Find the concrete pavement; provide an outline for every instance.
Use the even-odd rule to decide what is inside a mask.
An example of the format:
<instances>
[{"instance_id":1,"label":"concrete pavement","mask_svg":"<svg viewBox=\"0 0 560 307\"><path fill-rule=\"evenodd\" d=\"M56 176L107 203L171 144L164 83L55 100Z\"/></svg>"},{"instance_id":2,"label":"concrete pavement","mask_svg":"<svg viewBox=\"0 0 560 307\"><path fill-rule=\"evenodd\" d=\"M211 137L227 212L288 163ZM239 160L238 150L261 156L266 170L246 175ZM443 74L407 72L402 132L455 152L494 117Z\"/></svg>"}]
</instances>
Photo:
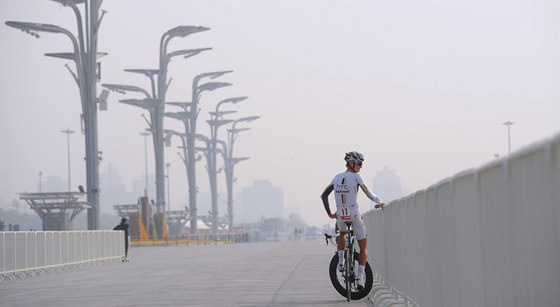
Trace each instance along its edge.
<instances>
[{"instance_id":1,"label":"concrete pavement","mask_svg":"<svg viewBox=\"0 0 560 307\"><path fill-rule=\"evenodd\" d=\"M136 247L129 251L130 262L95 266L87 269L8 282L0 286L0 306L6 306L366 306L370 303L366 300L348 302L333 289L328 274L328 264L334 253L334 247L325 245L323 240L303 241L293 241L197 246L159 247Z\"/></svg>"}]
</instances>

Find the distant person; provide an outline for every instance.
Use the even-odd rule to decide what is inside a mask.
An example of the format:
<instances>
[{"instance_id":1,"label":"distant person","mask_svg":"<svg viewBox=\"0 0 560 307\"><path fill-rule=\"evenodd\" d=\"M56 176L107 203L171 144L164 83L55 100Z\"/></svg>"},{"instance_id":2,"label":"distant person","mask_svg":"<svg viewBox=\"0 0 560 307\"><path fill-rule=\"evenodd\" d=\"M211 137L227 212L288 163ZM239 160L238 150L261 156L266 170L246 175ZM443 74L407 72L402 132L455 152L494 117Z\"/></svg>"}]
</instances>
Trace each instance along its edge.
<instances>
[{"instance_id":1,"label":"distant person","mask_svg":"<svg viewBox=\"0 0 560 307\"><path fill-rule=\"evenodd\" d=\"M124 262L129 260L127 258L129 243L129 239L128 241L129 235L129 224L125 222L128 220L126 218L122 218L120 224L113 228L113 230L120 230L124 231L125 239L125 256L122 261Z\"/></svg>"},{"instance_id":2,"label":"distant person","mask_svg":"<svg viewBox=\"0 0 560 307\"><path fill-rule=\"evenodd\" d=\"M365 265L367 261L367 230L359 209L357 198L358 191L361 189L369 199L377 203L379 208L383 209L384 205L374 193L369 190L358 173L360 172L364 159L363 155L355 151L345 153L346 169L344 173L337 174L321 195L325 210L330 218L337 219L336 225L340 231L338 243L338 271L344 270L344 253L346 242L346 233L349 231L346 222L351 222L355 234L360 248L357 284L359 289L364 288L364 279ZM335 194L336 208L336 213L331 213L329 205L328 197L334 189Z\"/></svg>"}]
</instances>

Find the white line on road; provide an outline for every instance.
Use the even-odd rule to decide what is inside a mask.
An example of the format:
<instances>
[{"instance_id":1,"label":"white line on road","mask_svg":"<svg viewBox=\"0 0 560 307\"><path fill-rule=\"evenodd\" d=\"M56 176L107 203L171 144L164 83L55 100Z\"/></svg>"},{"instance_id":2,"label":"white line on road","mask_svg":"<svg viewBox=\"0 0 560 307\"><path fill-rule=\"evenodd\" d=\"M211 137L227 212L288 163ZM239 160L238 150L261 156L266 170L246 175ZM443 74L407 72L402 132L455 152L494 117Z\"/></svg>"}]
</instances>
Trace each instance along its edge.
<instances>
[{"instance_id":1,"label":"white line on road","mask_svg":"<svg viewBox=\"0 0 560 307\"><path fill-rule=\"evenodd\" d=\"M46 290L46 288L41 288L43 289L37 289L29 291L18 293L13 294L1 297L4 298L8 298L16 296L23 295L35 292Z\"/></svg>"}]
</instances>

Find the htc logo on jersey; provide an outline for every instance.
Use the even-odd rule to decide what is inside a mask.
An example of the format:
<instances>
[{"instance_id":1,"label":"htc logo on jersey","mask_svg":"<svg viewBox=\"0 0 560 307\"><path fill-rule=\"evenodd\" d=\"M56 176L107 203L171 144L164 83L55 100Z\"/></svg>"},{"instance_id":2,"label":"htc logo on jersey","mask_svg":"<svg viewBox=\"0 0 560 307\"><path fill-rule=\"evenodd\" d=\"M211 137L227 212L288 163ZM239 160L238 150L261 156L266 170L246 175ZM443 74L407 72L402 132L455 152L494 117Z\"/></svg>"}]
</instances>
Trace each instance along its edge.
<instances>
[{"instance_id":1,"label":"htc logo on jersey","mask_svg":"<svg viewBox=\"0 0 560 307\"><path fill-rule=\"evenodd\" d=\"M336 184L335 187L335 193L348 193L350 192L348 186L345 184Z\"/></svg>"}]
</instances>

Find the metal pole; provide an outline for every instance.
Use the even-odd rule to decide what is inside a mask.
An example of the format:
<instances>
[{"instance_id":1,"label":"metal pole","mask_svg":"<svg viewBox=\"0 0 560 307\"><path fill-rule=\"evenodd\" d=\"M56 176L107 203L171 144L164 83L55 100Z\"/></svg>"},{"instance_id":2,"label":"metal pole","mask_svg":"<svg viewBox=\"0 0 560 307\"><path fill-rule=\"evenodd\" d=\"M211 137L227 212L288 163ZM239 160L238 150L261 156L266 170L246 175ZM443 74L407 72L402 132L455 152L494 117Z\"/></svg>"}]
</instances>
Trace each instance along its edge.
<instances>
[{"instance_id":1,"label":"metal pole","mask_svg":"<svg viewBox=\"0 0 560 307\"><path fill-rule=\"evenodd\" d=\"M511 153L511 140L510 127L508 124L508 155L512 154Z\"/></svg>"},{"instance_id":2,"label":"metal pole","mask_svg":"<svg viewBox=\"0 0 560 307\"><path fill-rule=\"evenodd\" d=\"M98 147L96 85L97 78L96 73L97 41L98 25L98 14L100 1L92 0L86 3L86 33L87 45L86 58L83 62L85 75L85 100L84 121L85 127L86 149L87 195L88 202L92 204L92 208L88 210L88 230L94 230L99 229L99 216L100 212L99 195L99 169L100 153Z\"/></svg>"},{"instance_id":3,"label":"metal pole","mask_svg":"<svg viewBox=\"0 0 560 307\"><path fill-rule=\"evenodd\" d=\"M231 233L233 230L233 163L231 157L228 156L225 162L226 173L227 195L228 217L228 228Z\"/></svg>"},{"instance_id":4,"label":"metal pole","mask_svg":"<svg viewBox=\"0 0 560 307\"><path fill-rule=\"evenodd\" d=\"M195 77L192 88L192 102L189 122L184 128L188 128L186 132L186 151L187 155L185 156L187 167L187 173L189 189L188 188L189 198L190 230L191 234L197 234L197 222L198 218L197 209L197 199L196 170L195 146L196 128L196 124L198 113L198 103L199 97L198 88L198 79Z\"/></svg>"},{"instance_id":5,"label":"metal pole","mask_svg":"<svg viewBox=\"0 0 560 307\"><path fill-rule=\"evenodd\" d=\"M70 6L75 14L79 32L76 36L66 29L54 25L13 22L5 22L8 25L36 35L35 31L42 31L52 33L59 33L69 36L74 48L74 60L76 64L76 73L72 72L73 76L79 87L85 138L85 149L87 192L87 200L92 206L87 212L89 230L99 229L99 169L100 153L98 149L97 128L97 101L96 86L97 76L96 72L97 46L97 34L101 20L98 13L102 1L98 0L82 1L65 1L64 5ZM76 4L85 4L85 22L82 21L82 16ZM51 56L60 57L60 54L54 54Z\"/></svg>"},{"instance_id":6,"label":"metal pole","mask_svg":"<svg viewBox=\"0 0 560 307\"><path fill-rule=\"evenodd\" d=\"M233 194L233 186L234 170L233 151L233 147L235 139L235 133L236 135L235 126L238 121L235 121L232 125L231 131L228 131L228 139L227 150L225 154L226 174L227 195L228 217L228 223L229 231L232 232L233 230Z\"/></svg>"},{"instance_id":7,"label":"metal pole","mask_svg":"<svg viewBox=\"0 0 560 307\"><path fill-rule=\"evenodd\" d=\"M145 161L145 187L144 196L148 196L148 168L147 149L147 137L151 134L147 132L142 132L144 133L140 133L140 135L144 136L144 143Z\"/></svg>"},{"instance_id":8,"label":"metal pole","mask_svg":"<svg viewBox=\"0 0 560 307\"><path fill-rule=\"evenodd\" d=\"M228 205L228 224L230 232L233 231L233 227L234 223L233 218L233 192L234 174L234 170L235 164L239 162L250 158L247 157L243 158L233 158L233 151L234 143L236 139L239 132L249 130L249 128L237 129L235 127L237 123L242 122L250 122L259 118L259 116L252 116L250 117L246 117L235 120L232 125L232 128L228 130L227 150L224 157L224 162L226 166L226 180L228 195L227 203Z\"/></svg>"},{"instance_id":9,"label":"metal pole","mask_svg":"<svg viewBox=\"0 0 560 307\"><path fill-rule=\"evenodd\" d=\"M154 121L153 125L154 129L154 147L156 162L155 168L156 172L156 199L157 209L165 213L165 167L164 144L164 130L163 126L165 107L165 100L167 85L167 63L165 60L167 53L167 45L172 37L168 35L168 32L165 32L160 39L159 62L157 81L157 97L159 100L154 109Z\"/></svg>"},{"instance_id":10,"label":"metal pole","mask_svg":"<svg viewBox=\"0 0 560 307\"><path fill-rule=\"evenodd\" d=\"M166 206L168 214L169 214L170 208L170 181L169 172L169 168L171 164L170 163L166 163L167 173L167 206Z\"/></svg>"},{"instance_id":11,"label":"metal pole","mask_svg":"<svg viewBox=\"0 0 560 307\"><path fill-rule=\"evenodd\" d=\"M64 130L63 130L60 132L67 134L67 145L68 171L68 192L71 192L71 168L70 149L70 134L73 134L75 131L68 129Z\"/></svg>"},{"instance_id":12,"label":"metal pole","mask_svg":"<svg viewBox=\"0 0 560 307\"><path fill-rule=\"evenodd\" d=\"M232 85L228 83L224 83L218 84L212 88L199 88L199 82L202 78L209 77L213 79L227 73L234 72L232 71L221 71L219 72L203 73L194 77L192 84L192 96L188 122L188 125L185 125L186 131L187 154L185 158L187 167L187 176L189 188L189 202L190 226L190 234L197 234L197 212L196 195L197 191L196 180L196 157L195 159L196 151L195 145L197 120L199 110L198 105L201 93L205 90L213 90L220 87Z\"/></svg>"},{"instance_id":13,"label":"metal pole","mask_svg":"<svg viewBox=\"0 0 560 307\"><path fill-rule=\"evenodd\" d=\"M515 124L515 123L511 121L508 121L503 123L506 127L507 125L508 133L508 157L511 153L511 136L510 129L511 125Z\"/></svg>"},{"instance_id":14,"label":"metal pole","mask_svg":"<svg viewBox=\"0 0 560 307\"><path fill-rule=\"evenodd\" d=\"M218 125L211 125L211 148L209 153L210 155L209 171L210 175L211 200L212 210L212 233L217 235L218 231L218 215L217 192L217 179L216 156L216 142Z\"/></svg>"}]
</instances>

